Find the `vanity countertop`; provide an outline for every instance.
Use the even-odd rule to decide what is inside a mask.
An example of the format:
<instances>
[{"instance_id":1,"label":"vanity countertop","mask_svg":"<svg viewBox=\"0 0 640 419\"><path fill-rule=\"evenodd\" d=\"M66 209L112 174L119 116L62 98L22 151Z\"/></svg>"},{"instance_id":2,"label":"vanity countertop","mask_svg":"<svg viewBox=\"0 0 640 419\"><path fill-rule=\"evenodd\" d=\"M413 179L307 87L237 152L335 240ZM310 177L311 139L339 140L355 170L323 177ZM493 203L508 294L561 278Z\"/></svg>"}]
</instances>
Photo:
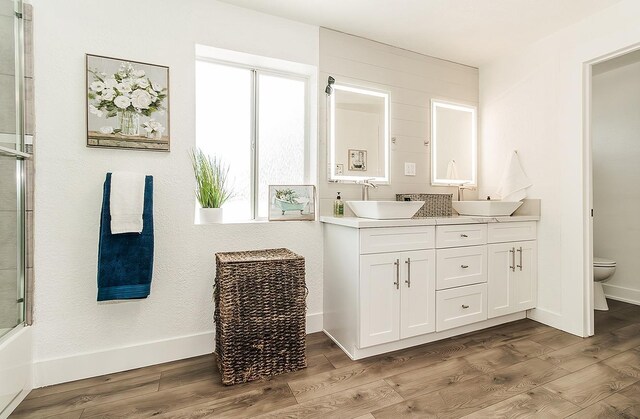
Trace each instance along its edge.
<instances>
[{"instance_id":1,"label":"vanity countertop","mask_svg":"<svg viewBox=\"0 0 640 419\"><path fill-rule=\"evenodd\" d=\"M460 216L456 215L447 217L433 217L421 218L380 220L355 217L344 217L320 216L320 222L356 228L396 227L409 226L451 225L462 224L495 223L533 221L539 221L540 217L532 215L520 215L493 217L471 216Z\"/></svg>"}]
</instances>

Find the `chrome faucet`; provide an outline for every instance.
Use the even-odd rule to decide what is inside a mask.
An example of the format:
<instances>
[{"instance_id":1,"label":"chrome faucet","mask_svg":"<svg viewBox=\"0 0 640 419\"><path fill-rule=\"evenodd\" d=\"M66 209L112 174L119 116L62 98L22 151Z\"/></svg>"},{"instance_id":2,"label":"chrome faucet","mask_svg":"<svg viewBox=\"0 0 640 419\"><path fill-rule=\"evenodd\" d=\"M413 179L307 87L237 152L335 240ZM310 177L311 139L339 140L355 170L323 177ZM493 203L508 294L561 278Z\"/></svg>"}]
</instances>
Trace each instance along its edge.
<instances>
[{"instance_id":1,"label":"chrome faucet","mask_svg":"<svg viewBox=\"0 0 640 419\"><path fill-rule=\"evenodd\" d=\"M458 193L457 200L460 201L464 200L463 194L464 190L473 190L477 189L475 187L467 186L466 187L464 183L459 185L458 184L457 191Z\"/></svg>"},{"instance_id":2,"label":"chrome faucet","mask_svg":"<svg viewBox=\"0 0 640 419\"><path fill-rule=\"evenodd\" d=\"M377 188L377 185L376 185L370 181L373 179L366 179L362 181L361 180L362 188L362 201L368 201L369 199L369 188Z\"/></svg>"}]
</instances>

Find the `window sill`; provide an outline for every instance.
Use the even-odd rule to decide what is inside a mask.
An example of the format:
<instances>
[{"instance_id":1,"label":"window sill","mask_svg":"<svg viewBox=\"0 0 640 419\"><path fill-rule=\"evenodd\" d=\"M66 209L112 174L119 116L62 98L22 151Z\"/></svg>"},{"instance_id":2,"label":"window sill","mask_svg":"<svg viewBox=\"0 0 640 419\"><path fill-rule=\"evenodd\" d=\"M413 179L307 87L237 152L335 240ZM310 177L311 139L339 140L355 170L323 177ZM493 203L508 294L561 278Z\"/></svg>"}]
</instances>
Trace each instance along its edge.
<instances>
[{"instance_id":1,"label":"window sill","mask_svg":"<svg viewBox=\"0 0 640 419\"><path fill-rule=\"evenodd\" d=\"M305 223L314 222L319 222L319 220L301 220L279 221L270 221L267 219L257 219L255 220L242 220L228 221L224 221L217 223L202 223L194 222L194 225L198 226L219 225L242 225L246 224L250 225L253 224L257 225L262 224L277 224L284 223L307 222Z\"/></svg>"}]
</instances>

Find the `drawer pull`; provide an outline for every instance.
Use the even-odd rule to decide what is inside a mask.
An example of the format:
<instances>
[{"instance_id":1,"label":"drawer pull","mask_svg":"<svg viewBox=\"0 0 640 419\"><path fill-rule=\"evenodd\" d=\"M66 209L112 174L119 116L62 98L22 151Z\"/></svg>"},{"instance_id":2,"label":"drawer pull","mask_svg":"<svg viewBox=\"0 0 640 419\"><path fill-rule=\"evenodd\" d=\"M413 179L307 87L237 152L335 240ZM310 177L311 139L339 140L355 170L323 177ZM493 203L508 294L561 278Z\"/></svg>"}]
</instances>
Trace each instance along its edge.
<instances>
[{"instance_id":1,"label":"drawer pull","mask_svg":"<svg viewBox=\"0 0 640 419\"><path fill-rule=\"evenodd\" d=\"M404 262L407 264L407 279L405 282L410 289L411 285L411 259L409 258L406 259L408 260Z\"/></svg>"},{"instance_id":2,"label":"drawer pull","mask_svg":"<svg viewBox=\"0 0 640 419\"><path fill-rule=\"evenodd\" d=\"M466 234L460 234L460 237L463 238L468 238L468 235Z\"/></svg>"},{"instance_id":3,"label":"drawer pull","mask_svg":"<svg viewBox=\"0 0 640 419\"><path fill-rule=\"evenodd\" d=\"M469 305L462 304L462 308L464 309L468 309L469 307Z\"/></svg>"},{"instance_id":4,"label":"drawer pull","mask_svg":"<svg viewBox=\"0 0 640 419\"><path fill-rule=\"evenodd\" d=\"M463 269L466 269L470 266L466 265L461 265L462 270Z\"/></svg>"},{"instance_id":5,"label":"drawer pull","mask_svg":"<svg viewBox=\"0 0 640 419\"><path fill-rule=\"evenodd\" d=\"M394 264L396 268L396 279L394 283L394 284L396 287L396 289L399 289L400 268L400 260L398 259L395 260Z\"/></svg>"}]
</instances>

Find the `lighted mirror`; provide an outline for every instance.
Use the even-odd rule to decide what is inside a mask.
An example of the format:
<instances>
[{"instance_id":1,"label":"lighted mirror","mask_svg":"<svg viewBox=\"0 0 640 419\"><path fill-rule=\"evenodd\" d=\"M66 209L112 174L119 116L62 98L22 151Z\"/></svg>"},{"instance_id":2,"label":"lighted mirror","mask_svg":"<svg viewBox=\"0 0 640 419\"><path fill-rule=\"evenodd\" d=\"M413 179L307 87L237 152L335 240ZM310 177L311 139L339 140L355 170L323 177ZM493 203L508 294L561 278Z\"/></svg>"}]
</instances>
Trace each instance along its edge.
<instances>
[{"instance_id":1,"label":"lighted mirror","mask_svg":"<svg viewBox=\"0 0 640 419\"><path fill-rule=\"evenodd\" d=\"M389 97L388 93L350 86L335 84L331 84L331 89L327 88L330 93L329 98L329 110L330 120L328 129L329 135L329 181L348 181L371 180L378 183L388 183L389 179Z\"/></svg>"},{"instance_id":2,"label":"lighted mirror","mask_svg":"<svg viewBox=\"0 0 640 419\"><path fill-rule=\"evenodd\" d=\"M431 152L432 178L432 185L476 185L477 161L477 108L472 106L437 100L431 100L431 128L432 148Z\"/></svg>"}]
</instances>

